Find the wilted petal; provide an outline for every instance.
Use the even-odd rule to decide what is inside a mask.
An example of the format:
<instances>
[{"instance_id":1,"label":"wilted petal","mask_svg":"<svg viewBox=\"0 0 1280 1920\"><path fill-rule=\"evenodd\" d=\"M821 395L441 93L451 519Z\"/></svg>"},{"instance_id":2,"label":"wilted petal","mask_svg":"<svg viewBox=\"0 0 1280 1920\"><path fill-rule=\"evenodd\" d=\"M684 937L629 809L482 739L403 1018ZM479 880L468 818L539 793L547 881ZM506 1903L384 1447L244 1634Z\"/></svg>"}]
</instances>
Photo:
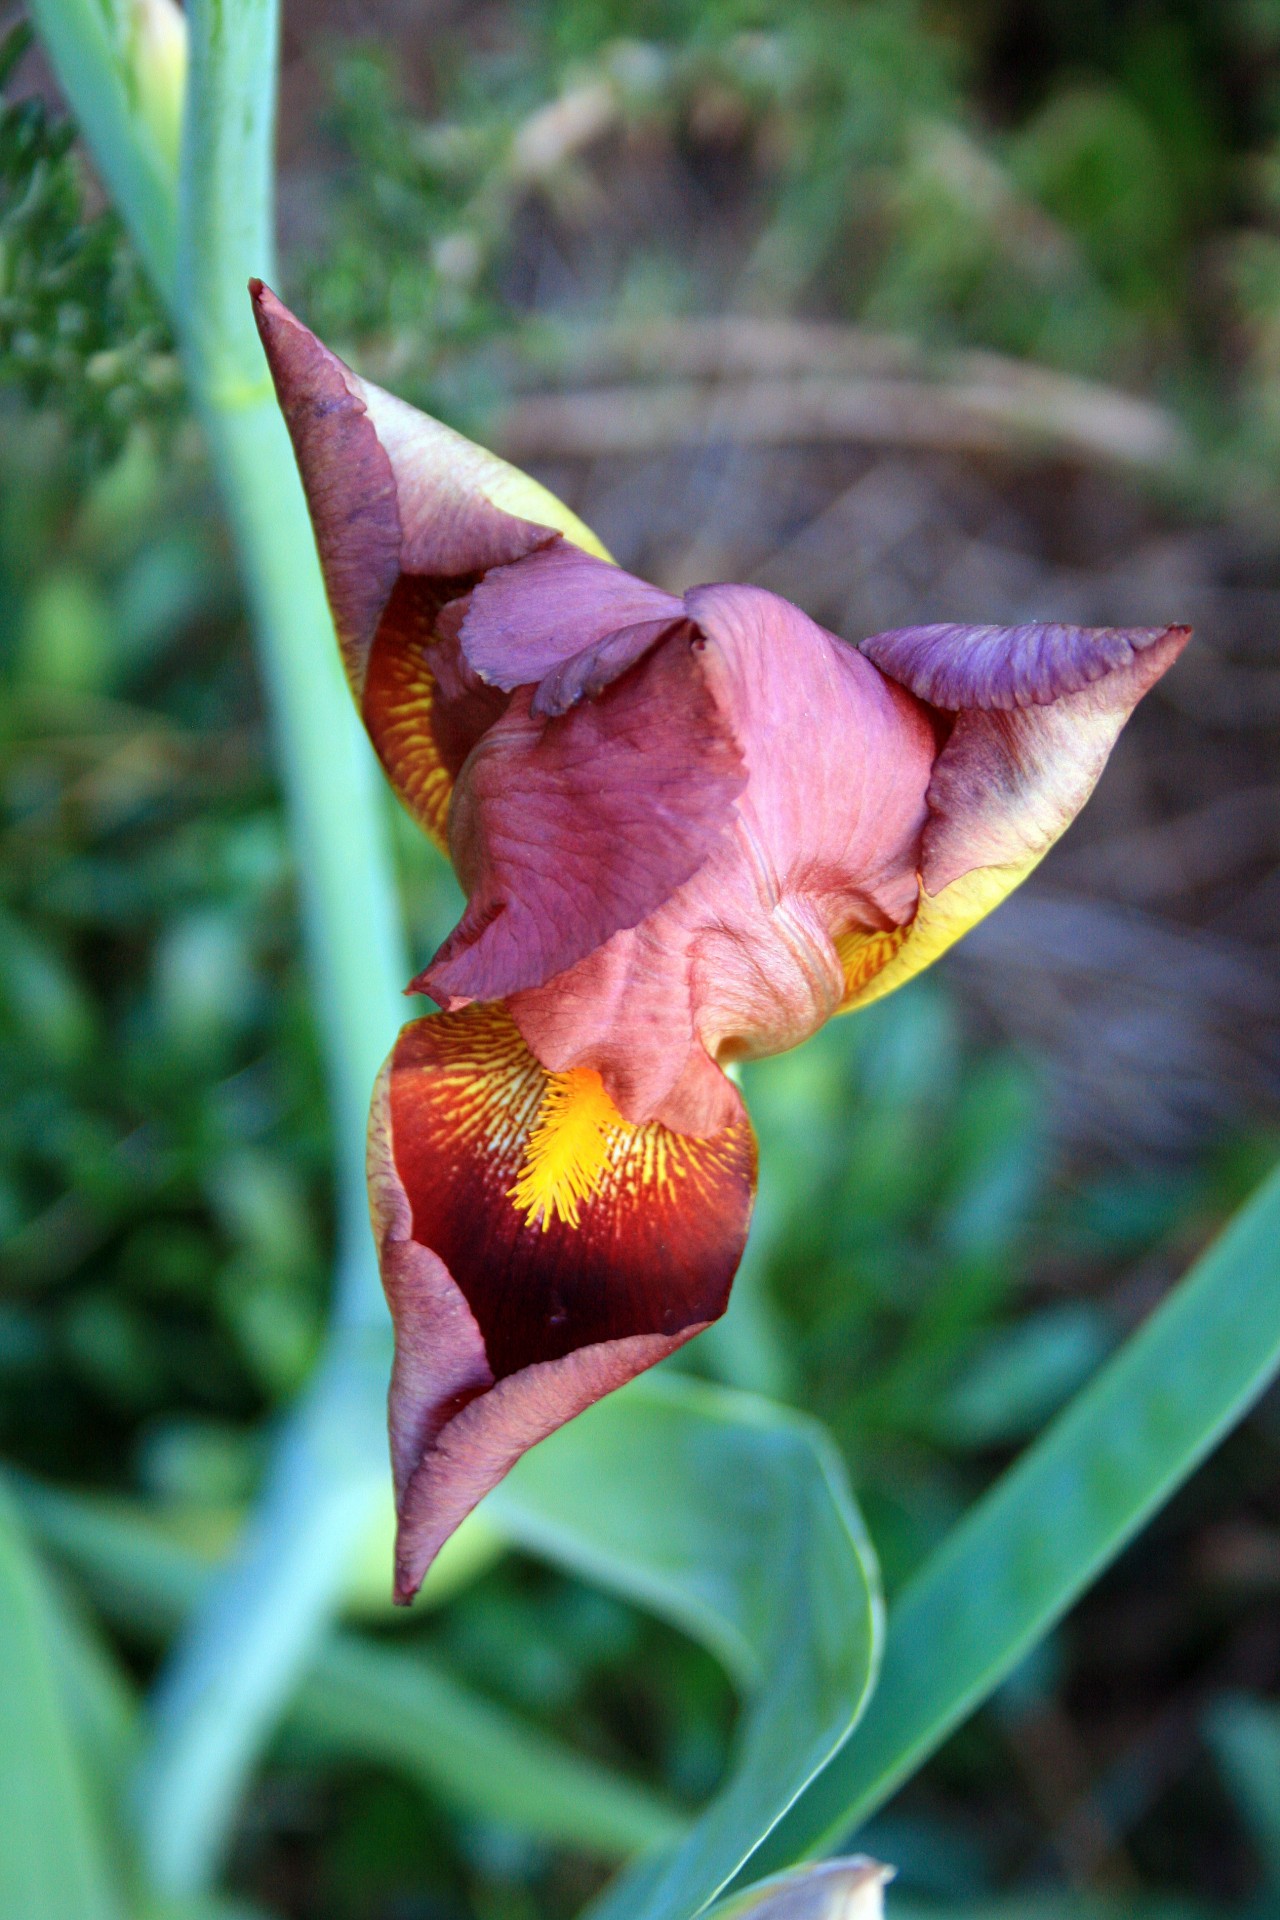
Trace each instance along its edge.
<instances>
[{"instance_id":1,"label":"wilted petal","mask_svg":"<svg viewBox=\"0 0 1280 1920\"><path fill-rule=\"evenodd\" d=\"M397 1331L390 1419L398 1508L397 1596L410 1598L443 1540L528 1447L598 1398L674 1350L722 1313L745 1239L754 1185L754 1140L740 1102L731 1121L710 1141L689 1140L658 1126L632 1127L618 1119L595 1076L550 1077L531 1055L502 1007L486 1005L417 1022L402 1032L375 1095L370 1137L370 1187L383 1276Z\"/></svg>"},{"instance_id":2,"label":"wilted petal","mask_svg":"<svg viewBox=\"0 0 1280 1920\"><path fill-rule=\"evenodd\" d=\"M346 672L371 737L395 789L423 825L439 840L454 776L477 738L506 704L497 692L485 689L458 652L456 628L440 622L442 611L467 593L487 569L501 566L563 537L603 558L596 538L548 490L456 433L355 375L259 282L250 283L259 329L298 459Z\"/></svg>"},{"instance_id":3,"label":"wilted petal","mask_svg":"<svg viewBox=\"0 0 1280 1920\"><path fill-rule=\"evenodd\" d=\"M862 939L846 942L847 1007L883 996L940 955L1024 880L1087 802L1123 725L1140 699L1174 662L1189 638L1188 628L1106 630L1027 626L1009 629L933 627L874 636L861 649L885 672L931 703L956 716L928 786L929 815L922 848L920 909L906 935L888 944Z\"/></svg>"},{"instance_id":4,"label":"wilted petal","mask_svg":"<svg viewBox=\"0 0 1280 1920\"><path fill-rule=\"evenodd\" d=\"M694 873L727 830L744 777L739 749L703 677L687 629L675 630L642 667L607 688L597 699L547 721L532 716L529 691L520 691L468 760L456 791L450 833L452 856L470 898L464 918L415 985L447 1006L469 999L495 999L544 982L586 956L619 929L634 926Z\"/></svg>"}]
</instances>

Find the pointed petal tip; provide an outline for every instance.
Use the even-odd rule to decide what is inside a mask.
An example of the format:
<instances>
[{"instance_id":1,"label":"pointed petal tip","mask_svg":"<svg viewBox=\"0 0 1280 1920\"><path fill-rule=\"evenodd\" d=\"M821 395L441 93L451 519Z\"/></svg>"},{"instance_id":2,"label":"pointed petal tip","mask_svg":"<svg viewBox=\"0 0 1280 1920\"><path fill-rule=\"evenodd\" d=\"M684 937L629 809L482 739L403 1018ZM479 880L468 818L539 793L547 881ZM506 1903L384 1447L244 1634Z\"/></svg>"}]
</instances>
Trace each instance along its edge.
<instances>
[{"instance_id":1,"label":"pointed petal tip","mask_svg":"<svg viewBox=\"0 0 1280 1920\"><path fill-rule=\"evenodd\" d=\"M1050 705L1130 667L1156 668L1146 681L1148 685L1171 665L1192 635L1188 625L1117 628L1088 628L1044 621L1007 627L942 623L893 630L867 637L858 648L879 670L921 700L943 712L1020 710Z\"/></svg>"},{"instance_id":2,"label":"pointed petal tip","mask_svg":"<svg viewBox=\"0 0 1280 1920\"><path fill-rule=\"evenodd\" d=\"M274 378L282 407L287 413L302 395L287 390L285 383L290 375L313 380L320 365L340 368L345 376L350 372L344 365L262 279L255 276L248 280L248 290L260 339Z\"/></svg>"},{"instance_id":3,"label":"pointed petal tip","mask_svg":"<svg viewBox=\"0 0 1280 1920\"><path fill-rule=\"evenodd\" d=\"M725 1920L883 1920L885 1885L896 1877L896 1869L862 1854L835 1858L791 1869L759 1883L724 1904Z\"/></svg>"},{"instance_id":4,"label":"pointed petal tip","mask_svg":"<svg viewBox=\"0 0 1280 1920\"><path fill-rule=\"evenodd\" d=\"M248 279L247 286L259 331L265 346L268 333L273 331L282 323L289 324L301 331L305 331L302 324L263 280L255 275Z\"/></svg>"}]
</instances>

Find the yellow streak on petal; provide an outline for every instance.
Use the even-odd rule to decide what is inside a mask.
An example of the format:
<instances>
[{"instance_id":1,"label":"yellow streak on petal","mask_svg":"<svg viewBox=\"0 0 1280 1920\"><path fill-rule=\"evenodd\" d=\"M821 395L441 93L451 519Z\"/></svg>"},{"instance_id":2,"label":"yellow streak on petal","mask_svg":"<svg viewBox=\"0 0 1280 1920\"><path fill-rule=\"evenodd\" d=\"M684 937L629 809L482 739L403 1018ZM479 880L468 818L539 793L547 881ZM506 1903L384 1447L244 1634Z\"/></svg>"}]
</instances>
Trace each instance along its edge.
<instances>
[{"instance_id":1,"label":"yellow streak on petal","mask_svg":"<svg viewBox=\"0 0 1280 1920\"><path fill-rule=\"evenodd\" d=\"M580 1206L598 1191L609 1164L611 1146L619 1128L628 1134L634 1131L619 1115L596 1069L580 1067L550 1076L534 1127L526 1146L520 1176L508 1194L532 1226L539 1218L544 1232L554 1216L575 1229L580 1223Z\"/></svg>"},{"instance_id":2,"label":"yellow streak on petal","mask_svg":"<svg viewBox=\"0 0 1280 1920\"><path fill-rule=\"evenodd\" d=\"M906 926L890 930L867 932L854 928L836 938L836 952L844 972L845 992L839 1011L843 1011L857 1001L870 981L886 968L909 937L912 927Z\"/></svg>"},{"instance_id":3,"label":"yellow streak on petal","mask_svg":"<svg viewBox=\"0 0 1280 1920\"><path fill-rule=\"evenodd\" d=\"M845 969L846 991L840 1012L867 1005L895 990L932 963L997 906L1028 876L1043 855L1038 853L1022 862L974 869L931 897L921 888L919 904L912 923L891 933L845 937L836 944Z\"/></svg>"}]
</instances>

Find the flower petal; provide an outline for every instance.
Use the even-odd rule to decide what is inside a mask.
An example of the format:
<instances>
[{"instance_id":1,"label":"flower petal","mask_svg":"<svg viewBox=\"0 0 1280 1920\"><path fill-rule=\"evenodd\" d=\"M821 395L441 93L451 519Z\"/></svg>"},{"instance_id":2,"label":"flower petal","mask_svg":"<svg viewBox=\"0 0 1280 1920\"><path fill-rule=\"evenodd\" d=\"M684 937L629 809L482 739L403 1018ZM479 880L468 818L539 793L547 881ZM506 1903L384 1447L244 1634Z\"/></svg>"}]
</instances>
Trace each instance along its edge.
<instances>
[{"instance_id":1,"label":"flower petal","mask_svg":"<svg viewBox=\"0 0 1280 1920\"><path fill-rule=\"evenodd\" d=\"M694 589L685 600L704 638L703 674L744 753L748 777L731 826L689 881L634 928L622 931L550 984L512 997L512 1015L539 1058L557 1070L585 1063L600 1072L620 1110L635 1122L654 1117L693 1133L717 1124L718 1061L776 1052L800 1042L838 1009L847 986L837 946L845 935L887 935L915 914L926 791L938 744L927 710L848 646L777 596L751 587L713 586Z\"/></svg>"},{"instance_id":2,"label":"flower petal","mask_svg":"<svg viewBox=\"0 0 1280 1920\"><path fill-rule=\"evenodd\" d=\"M691 1140L657 1126L633 1127L619 1120L596 1081L577 1085L548 1075L525 1047L504 1008L491 1004L416 1022L402 1032L376 1091L370 1131L370 1189L383 1277L397 1332L390 1425L398 1511L397 1598L409 1599L446 1536L527 1448L595 1400L674 1350L723 1312L746 1235L754 1189L755 1143L743 1108L712 1140Z\"/></svg>"},{"instance_id":3,"label":"flower petal","mask_svg":"<svg viewBox=\"0 0 1280 1920\"><path fill-rule=\"evenodd\" d=\"M456 433L355 375L258 281L250 285L261 338L296 452L348 679L388 776L412 813L439 840L453 780L469 749L506 703L483 690L458 653L456 632L440 624L441 610L467 593L487 568L504 565L562 536L603 559L603 550L588 529L543 487Z\"/></svg>"},{"instance_id":4,"label":"flower petal","mask_svg":"<svg viewBox=\"0 0 1280 1920\"><path fill-rule=\"evenodd\" d=\"M682 602L617 567L581 551L562 539L516 563L491 570L473 593L460 635L465 656L482 680L506 689L539 682L580 655L594 653L601 643L621 630L657 622L657 635L685 615ZM633 652L617 672L640 656Z\"/></svg>"},{"instance_id":5,"label":"flower petal","mask_svg":"<svg viewBox=\"0 0 1280 1920\"><path fill-rule=\"evenodd\" d=\"M889 631L863 640L860 650L886 674L930 705L948 712L1009 710L1049 704L1130 665L1173 632L1190 633L1182 628L1091 629L1043 622L1012 627L939 624Z\"/></svg>"},{"instance_id":6,"label":"flower petal","mask_svg":"<svg viewBox=\"0 0 1280 1920\"><path fill-rule=\"evenodd\" d=\"M868 665L858 650L822 628L791 603L763 589L732 584L697 587L685 596L688 611L707 636L706 670L748 758L749 783L741 808L767 891L778 898L798 894L822 899L839 923L886 928L908 918L915 904L918 840L925 819L924 792L937 743L921 707Z\"/></svg>"},{"instance_id":7,"label":"flower petal","mask_svg":"<svg viewBox=\"0 0 1280 1920\"><path fill-rule=\"evenodd\" d=\"M831 1859L780 1873L723 1900L717 1910L721 1920L884 1920L884 1885L894 1879L896 1870L864 1856L858 1855Z\"/></svg>"},{"instance_id":8,"label":"flower petal","mask_svg":"<svg viewBox=\"0 0 1280 1920\"><path fill-rule=\"evenodd\" d=\"M471 999L495 999L541 984L579 961L621 928L634 926L695 873L728 826L744 777L740 753L703 677L688 627L675 630L644 662L591 701L545 721L531 714L529 691L520 691L468 760L455 795L451 828L452 855L470 900L462 921L415 984L447 1007Z\"/></svg>"},{"instance_id":9,"label":"flower petal","mask_svg":"<svg viewBox=\"0 0 1280 1920\"><path fill-rule=\"evenodd\" d=\"M444 851L448 849L448 810L456 779L474 745L507 708L508 696L499 689L485 686L468 667L456 639L443 632L438 597L429 583L401 574L383 614L368 657L360 711L375 750L401 802Z\"/></svg>"},{"instance_id":10,"label":"flower petal","mask_svg":"<svg viewBox=\"0 0 1280 1920\"><path fill-rule=\"evenodd\" d=\"M927 790L930 819L923 836L920 907L905 937L887 945L862 938L845 942L846 1008L879 998L928 965L1006 897L1030 873L1088 800L1122 727L1139 700L1175 661L1189 638L1189 628L1174 626L1162 629L1096 630L1056 627L914 629L872 637L861 650L920 697L962 701ZM966 638L973 637L972 657L966 667Z\"/></svg>"}]
</instances>

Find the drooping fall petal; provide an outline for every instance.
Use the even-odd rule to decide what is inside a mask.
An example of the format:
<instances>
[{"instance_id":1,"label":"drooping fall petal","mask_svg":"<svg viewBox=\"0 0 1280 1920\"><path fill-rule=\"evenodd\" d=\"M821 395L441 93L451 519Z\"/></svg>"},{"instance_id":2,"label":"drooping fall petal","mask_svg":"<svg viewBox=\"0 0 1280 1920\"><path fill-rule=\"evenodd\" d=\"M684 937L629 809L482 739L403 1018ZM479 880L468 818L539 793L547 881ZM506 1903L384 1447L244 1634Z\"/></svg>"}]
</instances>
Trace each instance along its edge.
<instances>
[{"instance_id":1,"label":"drooping fall petal","mask_svg":"<svg viewBox=\"0 0 1280 1920\"><path fill-rule=\"evenodd\" d=\"M1010 628L935 626L881 634L863 642L862 651L886 674L953 721L928 786L929 819L922 845L920 907L910 927L892 943L846 942L847 1007L880 997L929 964L1005 898L1030 873L1088 800L1122 727L1141 698L1174 662L1191 636L1188 627L1100 630L1047 625Z\"/></svg>"},{"instance_id":2,"label":"drooping fall petal","mask_svg":"<svg viewBox=\"0 0 1280 1920\"><path fill-rule=\"evenodd\" d=\"M398 1506L397 1596L410 1599L441 1542L526 1449L599 1397L672 1352L722 1313L744 1244L754 1188L755 1143L743 1108L710 1140L691 1140L653 1124L637 1128L622 1121L594 1073L549 1076L525 1047L504 1008L479 1006L413 1023L401 1033L375 1096L370 1135L370 1184L382 1272L397 1332L391 1400L392 1454Z\"/></svg>"},{"instance_id":3,"label":"drooping fall petal","mask_svg":"<svg viewBox=\"0 0 1280 1920\"><path fill-rule=\"evenodd\" d=\"M454 432L354 374L257 280L250 287L261 337L302 475L345 668L361 713L393 786L424 827L442 844L452 782L471 747L507 704L500 690L483 686L458 649L456 632L440 626L441 611L467 593L484 573L558 540L607 559L591 532L545 488Z\"/></svg>"}]
</instances>

